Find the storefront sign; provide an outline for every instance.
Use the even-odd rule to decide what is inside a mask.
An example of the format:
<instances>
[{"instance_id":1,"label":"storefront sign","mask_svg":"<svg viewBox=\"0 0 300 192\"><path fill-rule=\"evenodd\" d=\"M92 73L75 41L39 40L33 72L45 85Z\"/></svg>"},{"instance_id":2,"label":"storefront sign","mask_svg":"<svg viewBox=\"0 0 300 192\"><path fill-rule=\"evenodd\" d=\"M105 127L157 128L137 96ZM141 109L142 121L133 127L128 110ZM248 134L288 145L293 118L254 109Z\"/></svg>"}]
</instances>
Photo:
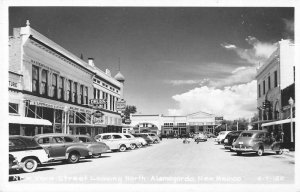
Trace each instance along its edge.
<instances>
[{"instance_id":1,"label":"storefront sign","mask_svg":"<svg viewBox=\"0 0 300 192\"><path fill-rule=\"evenodd\" d=\"M30 105L36 105L37 106L50 108L63 110L64 108L64 106L60 106L51 104L38 101L30 101Z\"/></svg>"},{"instance_id":2,"label":"storefront sign","mask_svg":"<svg viewBox=\"0 0 300 192\"><path fill-rule=\"evenodd\" d=\"M89 102L91 105L102 105L106 104L107 100L106 102L106 99L90 99Z\"/></svg>"},{"instance_id":3,"label":"storefront sign","mask_svg":"<svg viewBox=\"0 0 300 192\"><path fill-rule=\"evenodd\" d=\"M124 100L120 100L122 101L117 101L116 103L116 107L117 111L120 111L125 110L126 106L126 101Z\"/></svg>"}]
</instances>

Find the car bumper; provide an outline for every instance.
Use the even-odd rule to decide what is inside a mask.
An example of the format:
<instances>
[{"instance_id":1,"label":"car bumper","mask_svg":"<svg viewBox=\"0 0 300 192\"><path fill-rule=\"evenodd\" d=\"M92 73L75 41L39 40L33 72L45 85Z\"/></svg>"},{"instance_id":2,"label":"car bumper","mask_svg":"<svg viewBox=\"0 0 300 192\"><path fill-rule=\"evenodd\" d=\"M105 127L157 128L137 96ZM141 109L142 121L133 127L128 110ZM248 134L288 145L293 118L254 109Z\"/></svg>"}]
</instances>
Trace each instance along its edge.
<instances>
[{"instance_id":1,"label":"car bumper","mask_svg":"<svg viewBox=\"0 0 300 192\"><path fill-rule=\"evenodd\" d=\"M241 152L252 152L255 151L251 148L241 147L239 148L235 147L230 148L234 151Z\"/></svg>"}]
</instances>

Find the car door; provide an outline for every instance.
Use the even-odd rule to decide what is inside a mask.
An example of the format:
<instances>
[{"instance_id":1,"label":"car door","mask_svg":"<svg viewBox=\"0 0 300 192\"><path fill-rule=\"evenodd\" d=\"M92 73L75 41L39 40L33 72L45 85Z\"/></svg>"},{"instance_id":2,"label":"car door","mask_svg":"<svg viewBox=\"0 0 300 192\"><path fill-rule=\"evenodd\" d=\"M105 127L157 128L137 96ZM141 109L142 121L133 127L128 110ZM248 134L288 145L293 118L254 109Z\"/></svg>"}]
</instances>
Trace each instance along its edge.
<instances>
[{"instance_id":1,"label":"car door","mask_svg":"<svg viewBox=\"0 0 300 192\"><path fill-rule=\"evenodd\" d=\"M38 144L48 151L49 151L50 155L51 157L51 153L50 154L51 149L50 137L43 137L39 138L36 140Z\"/></svg>"},{"instance_id":2,"label":"car door","mask_svg":"<svg viewBox=\"0 0 300 192\"><path fill-rule=\"evenodd\" d=\"M105 143L105 144L109 146L109 148L113 150L114 149L118 149L118 147L116 147L116 145L113 140L112 137L112 135L105 135L101 136L101 141Z\"/></svg>"},{"instance_id":3,"label":"car door","mask_svg":"<svg viewBox=\"0 0 300 192\"><path fill-rule=\"evenodd\" d=\"M120 142L121 143L125 143L126 142L122 141L122 139L123 141L122 136L115 134L113 134L112 137L112 141L115 148L116 149L120 148L119 147Z\"/></svg>"},{"instance_id":4,"label":"car door","mask_svg":"<svg viewBox=\"0 0 300 192\"><path fill-rule=\"evenodd\" d=\"M65 157L66 150L66 146L64 142L64 139L62 137L58 136L53 136L50 141L51 142L51 146L49 150L50 156L55 158L58 157Z\"/></svg>"}]
</instances>

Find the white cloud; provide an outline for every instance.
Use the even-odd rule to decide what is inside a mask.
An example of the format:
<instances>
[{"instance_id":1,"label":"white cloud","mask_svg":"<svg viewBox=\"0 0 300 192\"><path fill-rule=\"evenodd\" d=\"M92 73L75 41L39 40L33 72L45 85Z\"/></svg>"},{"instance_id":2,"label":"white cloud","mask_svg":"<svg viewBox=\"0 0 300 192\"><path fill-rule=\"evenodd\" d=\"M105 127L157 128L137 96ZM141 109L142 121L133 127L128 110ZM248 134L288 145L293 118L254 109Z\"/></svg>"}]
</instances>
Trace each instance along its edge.
<instances>
[{"instance_id":1,"label":"white cloud","mask_svg":"<svg viewBox=\"0 0 300 192\"><path fill-rule=\"evenodd\" d=\"M200 111L216 114L221 114L227 119L235 119L243 117L247 118L252 117L256 110L256 81L254 80L249 83L231 86L232 87L225 87L224 89L210 88L206 86L202 87L195 88L185 93L176 95L172 97L179 105L179 109L168 109L169 115L182 115Z\"/></svg>"},{"instance_id":2,"label":"white cloud","mask_svg":"<svg viewBox=\"0 0 300 192\"><path fill-rule=\"evenodd\" d=\"M222 43L224 44L221 44L221 46L227 49L233 49L237 48L235 45L226 43Z\"/></svg>"},{"instance_id":3,"label":"white cloud","mask_svg":"<svg viewBox=\"0 0 300 192\"><path fill-rule=\"evenodd\" d=\"M238 55L240 58L245 60L251 64L257 65L256 64L265 62L277 48L277 47L276 43L272 43L262 42L255 38L256 37L248 36L245 40L247 41L249 45L253 45L251 49L245 49L226 43L221 44L221 46L227 49L229 49L230 46L230 50L234 50Z\"/></svg>"},{"instance_id":4,"label":"white cloud","mask_svg":"<svg viewBox=\"0 0 300 192\"><path fill-rule=\"evenodd\" d=\"M172 84L173 86L186 85L190 85L195 84L202 85L208 81L208 79L203 79L201 80L165 80L165 83Z\"/></svg>"},{"instance_id":5,"label":"white cloud","mask_svg":"<svg viewBox=\"0 0 300 192\"><path fill-rule=\"evenodd\" d=\"M221 88L219 87L230 86L240 84L247 83L255 79L256 72L256 68L254 67L238 67L240 68L236 68L233 72L232 70L232 75L228 76L228 77L221 80L215 81L210 81L208 85L212 87Z\"/></svg>"},{"instance_id":6,"label":"white cloud","mask_svg":"<svg viewBox=\"0 0 300 192\"><path fill-rule=\"evenodd\" d=\"M240 67L236 68L236 69L232 71L233 74L245 69L247 68L245 67Z\"/></svg>"}]
</instances>

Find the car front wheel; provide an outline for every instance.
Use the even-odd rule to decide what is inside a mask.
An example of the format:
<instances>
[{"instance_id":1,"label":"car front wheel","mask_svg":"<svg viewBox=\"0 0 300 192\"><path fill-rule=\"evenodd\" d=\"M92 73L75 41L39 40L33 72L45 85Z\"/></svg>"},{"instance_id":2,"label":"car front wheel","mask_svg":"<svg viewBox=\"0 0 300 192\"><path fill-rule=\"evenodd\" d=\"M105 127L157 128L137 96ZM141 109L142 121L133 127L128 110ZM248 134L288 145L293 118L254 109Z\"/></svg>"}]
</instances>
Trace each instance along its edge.
<instances>
[{"instance_id":1,"label":"car front wheel","mask_svg":"<svg viewBox=\"0 0 300 192\"><path fill-rule=\"evenodd\" d=\"M276 151L277 156L278 155L282 155L283 154L283 150L281 149L278 151Z\"/></svg>"},{"instance_id":2,"label":"car front wheel","mask_svg":"<svg viewBox=\"0 0 300 192\"><path fill-rule=\"evenodd\" d=\"M78 153L73 152L73 153L70 154L68 158L68 162L71 163L77 163L79 161L80 157Z\"/></svg>"},{"instance_id":3,"label":"car front wheel","mask_svg":"<svg viewBox=\"0 0 300 192\"><path fill-rule=\"evenodd\" d=\"M131 150L133 150L137 147L136 146L135 144L131 144L130 147Z\"/></svg>"},{"instance_id":4,"label":"car front wheel","mask_svg":"<svg viewBox=\"0 0 300 192\"><path fill-rule=\"evenodd\" d=\"M120 152L122 152L126 151L126 146L125 145L121 145L119 149Z\"/></svg>"},{"instance_id":5,"label":"car front wheel","mask_svg":"<svg viewBox=\"0 0 300 192\"><path fill-rule=\"evenodd\" d=\"M97 153L99 154L93 154L92 156L93 158L97 158L101 157L101 153Z\"/></svg>"},{"instance_id":6,"label":"car front wheel","mask_svg":"<svg viewBox=\"0 0 300 192\"><path fill-rule=\"evenodd\" d=\"M27 158L29 159L25 159L23 162L24 164L23 171L28 173L30 172L34 172L37 168L38 164L36 160L31 158Z\"/></svg>"},{"instance_id":7,"label":"car front wheel","mask_svg":"<svg viewBox=\"0 0 300 192\"><path fill-rule=\"evenodd\" d=\"M258 157L259 156L262 156L263 154L263 149L261 148L259 148L257 152Z\"/></svg>"}]
</instances>

